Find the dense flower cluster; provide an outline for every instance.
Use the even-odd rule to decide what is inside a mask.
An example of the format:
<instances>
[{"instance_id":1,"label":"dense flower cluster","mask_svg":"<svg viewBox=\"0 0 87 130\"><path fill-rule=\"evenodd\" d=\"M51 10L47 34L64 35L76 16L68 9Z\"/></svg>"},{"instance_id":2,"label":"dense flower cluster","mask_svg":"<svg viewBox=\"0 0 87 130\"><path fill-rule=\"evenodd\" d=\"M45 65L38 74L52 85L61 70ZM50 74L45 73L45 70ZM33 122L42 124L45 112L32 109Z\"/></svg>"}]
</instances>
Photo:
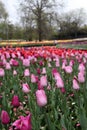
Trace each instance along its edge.
<instances>
[{"instance_id":1,"label":"dense flower cluster","mask_svg":"<svg viewBox=\"0 0 87 130\"><path fill-rule=\"evenodd\" d=\"M50 130L71 130L77 130L82 129L86 130L87 126L86 121L87 123L87 104L86 106L87 95L87 51L83 50L65 49L59 49L55 47L33 47L29 48L1 48L0 51L0 129L11 130L43 130L41 129Z\"/></svg>"}]
</instances>

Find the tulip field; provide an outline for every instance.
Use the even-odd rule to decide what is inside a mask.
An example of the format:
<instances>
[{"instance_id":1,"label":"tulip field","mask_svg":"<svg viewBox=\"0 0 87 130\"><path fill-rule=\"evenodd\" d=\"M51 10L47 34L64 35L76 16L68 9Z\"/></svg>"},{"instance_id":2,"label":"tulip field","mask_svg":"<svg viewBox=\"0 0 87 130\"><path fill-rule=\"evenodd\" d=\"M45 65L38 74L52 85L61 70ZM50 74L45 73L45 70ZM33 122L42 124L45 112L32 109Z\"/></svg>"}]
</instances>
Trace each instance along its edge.
<instances>
[{"instance_id":1,"label":"tulip field","mask_svg":"<svg viewBox=\"0 0 87 130\"><path fill-rule=\"evenodd\" d=\"M71 49L58 48L55 46L52 47L48 46L43 47L30 47L22 48L18 47L14 48L8 48L4 47L0 48L0 130L87 130L87 50Z\"/></svg>"}]
</instances>

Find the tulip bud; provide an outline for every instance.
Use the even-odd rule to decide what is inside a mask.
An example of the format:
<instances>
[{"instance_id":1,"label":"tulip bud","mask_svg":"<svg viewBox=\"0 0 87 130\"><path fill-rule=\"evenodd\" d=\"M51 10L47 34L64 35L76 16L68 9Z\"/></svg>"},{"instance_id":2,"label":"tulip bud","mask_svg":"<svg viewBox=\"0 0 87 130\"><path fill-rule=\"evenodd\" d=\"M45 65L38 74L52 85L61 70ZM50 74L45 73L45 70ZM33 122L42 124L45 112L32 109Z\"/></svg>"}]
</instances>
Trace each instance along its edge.
<instances>
[{"instance_id":1,"label":"tulip bud","mask_svg":"<svg viewBox=\"0 0 87 130\"><path fill-rule=\"evenodd\" d=\"M30 76L30 74L29 69L25 69L24 71L24 75L25 77Z\"/></svg>"},{"instance_id":2,"label":"tulip bud","mask_svg":"<svg viewBox=\"0 0 87 130\"><path fill-rule=\"evenodd\" d=\"M72 85L73 89L78 90L80 89L77 79L74 77L73 82L73 87Z\"/></svg>"},{"instance_id":3,"label":"tulip bud","mask_svg":"<svg viewBox=\"0 0 87 130\"><path fill-rule=\"evenodd\" d=\"M14 76L17 75L17 71L15 70L13 70L13 74Z\"/></svg>"},{"instance_id":4,"label":"tulip bud","mask_svg":"<svg viewBox=\"0 0 87 130\"><path fill-rule=\"evenodd\" d=\"M41 86L47 86L47 77L45 76L41 76L40 81Z\"/></svg>"},{"instance_id":5,"label":"tulip bud","mask_svg":"<svg viewBox=\"0 0 87 130\"><path fill-rule=\"evenodd\" d=\"M3 68L0 68L0 77L2 77L6 74L5 73Z\"/></svg>"},{"instance_id":6,"label":"tulip bud","mask_svg":"<svg viewBox=\"0 0 87 130\"><path fill-rule=\"evenodd\" d=\"M46 105L47 103L47 97L44 90L37 90L36 93L36 97L38 106L40 106L41 107Z\"/></svg>"},{"instance_id":7,"label":"tulip bud","mask_svg":"<svg viewBox=\"0 0 87 130\"><path fill-rule=\"evenodd\" d=\"M12 102L11 103L13 107L19 107L20 106L19 97L16 95L14 95L12 99Z\"/></svg>"},{"instance_id":8,"label":"tulip bud","mask_svg":"<svg viewBox=\"0 0 87 130\"><path fill-rule=\"evenodd\" d=\"M2 110L1 115L1 120L2 124L8 124L10 122L10 118L7 112L8 111Z\"/></svg>"},{"instance_id":9,"label":"tulip bud","mask_svg":"<svg viewBox=\"0 0 87 130\"><path fill-rule=\"evenodd\" d=\"M29 85L27 83L23 83L22 86L22 91L25 93L29 93L30 91Z\"/></svg>"},{"instance_id":10,"label":"tulip bud","mask_svg":"<svg viewBox=\"0 0 87 130\"><path fill-rule=\"evenodd\" d=\"M31 74L31 81L32 83L36 83L37 81L37 79L35 75L33 74Z\"/></svg>"},{"instance_id":11,"label":"tulip bud","mask_svg":"<svg viewBox=\"0 0 87 130\"><path fill-rule=\"evenodd\" d=\"M10 63L6 63L6 67L5 65L6 69L6 70L10 70L11 68Z\"/></svg>"},{"instance_id":12,"label":"tulip bud","mask_svg":"<svg viewBox=\"0 0 87 130\"><path fill-rule=\"evenodd\" d=\"M69 74L72 73L73 70L71 66L65 66L64 71L65 69L65 72Z\"/></svg>"},{"instance_id":13,"label":"tulip bud","mask_svg":"<svg viewBox=\"0 0 87 130\"><path fill-rule=\"evenodd\" d=\"M29 67L30 63L29 59L23 59L23 66Z\"/></svg>"}]
</instances>

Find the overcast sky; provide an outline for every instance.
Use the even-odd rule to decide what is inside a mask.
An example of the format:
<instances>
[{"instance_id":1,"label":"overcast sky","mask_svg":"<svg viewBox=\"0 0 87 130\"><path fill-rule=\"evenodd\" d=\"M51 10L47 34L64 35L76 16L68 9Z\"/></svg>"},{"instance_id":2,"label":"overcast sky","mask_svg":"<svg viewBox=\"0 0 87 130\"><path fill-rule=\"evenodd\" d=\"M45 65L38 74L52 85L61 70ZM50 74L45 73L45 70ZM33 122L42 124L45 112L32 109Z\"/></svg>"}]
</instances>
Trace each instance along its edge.
<instances>
[{"instance_id":1,"label":"overcast sky","mask_svg":"<svg viewBox=\"0 0 87 130\"><path fill-rule=\"evenodd\" d=\"M18 1L20 0L1 0L5 5L7 9L7 10L9 13L10 20L14 23L18 20L18 11L17 13L18 5ZM65 6L66 6L65 10L69 11L73 9L82 8L87 12L87 0L65 0L66 2Z\"/></svg>"}]
</instances>

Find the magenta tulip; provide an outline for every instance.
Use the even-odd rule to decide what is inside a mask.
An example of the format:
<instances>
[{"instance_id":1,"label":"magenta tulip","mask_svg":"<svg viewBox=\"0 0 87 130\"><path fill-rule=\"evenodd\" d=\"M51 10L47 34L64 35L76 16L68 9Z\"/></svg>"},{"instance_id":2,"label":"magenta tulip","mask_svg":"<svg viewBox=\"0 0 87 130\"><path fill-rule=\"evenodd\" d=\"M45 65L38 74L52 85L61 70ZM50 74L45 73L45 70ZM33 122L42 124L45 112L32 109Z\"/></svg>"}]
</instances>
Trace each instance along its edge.
<instances>
[{"instance_id":1,"label":"magenta tulip","mask_svg":"<svg viewBox=\"0 0 87 130\"><path fill-rule=\"evenodd\" d=\"M11 105L14 107L19 107L20 106L19 97L16 95L14 95L12 99Z\"/></svg>"},{"instance_id":2,"label":"magenta tulip","mask_svg":"<svg viewBox=\"0 0 87 130\"><path fill-rule=\"evenodd\" d=\"M12 59L12 65L15 66L19 66L19 62L16 60Z\"/></svg>"},{"instance_id":3,"label":"magenta tulip","mask_svg":"<svg viewBox=\"0 0 87 130\"><path fill-rule=\"evenodd\" d=\"M16 130L31 130L32 129L31 120L31 114L27 115L29 116L23 117L25 116L20 116L18 120L15 121L12 125L15 129Z\"/></svg>"},{"instance_id":4,"label":"magenta tulip","mask_svg":"<svg viewBox=\"0 0 87 130\"><path fill-rule=\"evenodd\" d=\"M10 122L10 118L8 113L6 112L8 111L2 110L1 113L1 118L0 116L2 124L8 124Z\"/></svg>"}]
</instances>

